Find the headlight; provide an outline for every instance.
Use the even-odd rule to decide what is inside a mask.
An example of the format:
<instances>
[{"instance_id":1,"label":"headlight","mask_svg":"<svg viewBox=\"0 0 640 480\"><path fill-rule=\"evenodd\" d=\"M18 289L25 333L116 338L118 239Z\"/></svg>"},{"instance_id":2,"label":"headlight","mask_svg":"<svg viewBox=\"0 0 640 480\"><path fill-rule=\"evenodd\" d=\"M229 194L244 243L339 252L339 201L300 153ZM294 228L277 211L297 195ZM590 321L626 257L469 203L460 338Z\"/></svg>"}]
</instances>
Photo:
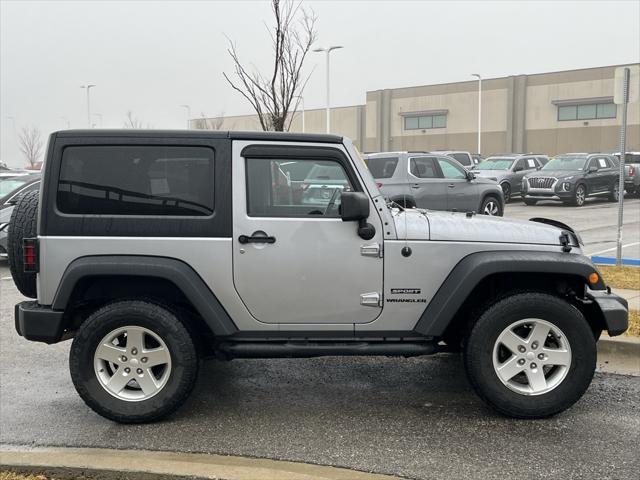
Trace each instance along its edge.
<instances>
[{"instance_id":1,"label":"headlight","mask_svg":"<svg viewBox=\"0 0 640 480\"><path fill-rule=\"evenodd\" d=\"M570 191L571 189L571 183L569 182L563 182L562 185L562 190L566 192Z\"/></svg>"}]
</instances>

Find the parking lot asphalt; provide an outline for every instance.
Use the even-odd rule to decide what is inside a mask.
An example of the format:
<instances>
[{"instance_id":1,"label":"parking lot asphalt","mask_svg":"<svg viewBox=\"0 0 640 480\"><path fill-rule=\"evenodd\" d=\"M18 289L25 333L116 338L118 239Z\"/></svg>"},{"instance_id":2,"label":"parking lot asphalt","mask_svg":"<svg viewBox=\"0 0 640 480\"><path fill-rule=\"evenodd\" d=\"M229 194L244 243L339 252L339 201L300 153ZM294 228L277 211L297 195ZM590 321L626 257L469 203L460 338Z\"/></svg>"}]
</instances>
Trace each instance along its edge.
<instances>
[{"instance_id":1,"label":"parking lot asphalt","mask_svg":"<svg viewBox=\"0 0 640 480\"><path fill-rule=\"evenodd\" d=\"M209 361L202 366L197 387L186 405L170 419L156 424L128 426L114 424L93 413L76 394L68 374L68 342L50 346L25 341L14 332L13 305L22 299L11 281L6 263L0 265L0 443L9 444L143 449L212 453L270 458L338 466L421 479L444 478L546 478L625 479L637 478L640 462L637 449L640 438L640 378L598 373L584 397L572 409L548 420L518 421L500 417L484 406L468 386L458 355L411 358L345 358ZM576 228L585 240L587 254L615 246L616 206L605 202L592 202L579 209L552 205L531 207L515 202L507 206L507 217L525 218L544 216L561 220ZM629 200L625 214L625 231L639 231L640 200ZM631 246L624 255L637 255Z\"/></svg>"}]
</instances>

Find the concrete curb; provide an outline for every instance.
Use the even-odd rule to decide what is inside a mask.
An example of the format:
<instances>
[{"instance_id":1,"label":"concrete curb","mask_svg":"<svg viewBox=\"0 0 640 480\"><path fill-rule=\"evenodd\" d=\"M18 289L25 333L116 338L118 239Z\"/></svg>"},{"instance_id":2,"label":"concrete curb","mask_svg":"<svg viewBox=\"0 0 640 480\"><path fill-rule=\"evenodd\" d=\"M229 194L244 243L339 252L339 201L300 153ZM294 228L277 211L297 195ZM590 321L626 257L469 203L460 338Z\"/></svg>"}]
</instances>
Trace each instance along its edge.
<instances>
[{"instance_id":1,"label":"concrete curb","mask_svg":"<svg viewBox=\"0 0 640 480\"><path fill-rule=\"evenodd\" d=\"M629 375L640 376L640 338L630 337L617 337L613 338L603 335L597 344L598 350L597 369L602 372Z\"/></svg>"},{"instance_id":2,"label":"concrete curb","mask_svg":"<svg viewBox=\"0 0 640 480\"><path fill-rule=\"evenodd\" d=\"M398 480L399 477L361 472L347 469L292 462L231 456L136 450L118 450L94 448L74 448L36 447L1 445L0 450L0 466L7 468L41 469L86 470L116 473L148 474L167 476L189 476L207 479L228 480Z\"/></svg>"}]
</instances>

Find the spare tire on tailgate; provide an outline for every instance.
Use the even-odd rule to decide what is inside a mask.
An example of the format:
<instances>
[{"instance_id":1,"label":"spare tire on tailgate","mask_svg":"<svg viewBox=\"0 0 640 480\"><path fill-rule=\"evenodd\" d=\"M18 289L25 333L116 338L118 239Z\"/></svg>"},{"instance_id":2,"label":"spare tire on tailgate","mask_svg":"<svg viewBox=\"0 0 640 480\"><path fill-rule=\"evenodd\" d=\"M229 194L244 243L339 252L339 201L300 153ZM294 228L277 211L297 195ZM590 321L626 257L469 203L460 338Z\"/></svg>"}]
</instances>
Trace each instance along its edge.
<instances>
[{"instance_id":1,"label":"spare tire on tailgate","mask_svg":"<svg viewBox=\"0 0 640 480\"><path fill-rule=\"evenodd\" d=\"M21 293L28 297L37 298L36 281L36 272L24 272L23 243L24 238L37 238L37 213L39 197L39 190L34 190L27 193L20 198L15 206L10 219L8 235L8 243L7 247L10 270L15 284Z\"/></svg>"}]
</instances>

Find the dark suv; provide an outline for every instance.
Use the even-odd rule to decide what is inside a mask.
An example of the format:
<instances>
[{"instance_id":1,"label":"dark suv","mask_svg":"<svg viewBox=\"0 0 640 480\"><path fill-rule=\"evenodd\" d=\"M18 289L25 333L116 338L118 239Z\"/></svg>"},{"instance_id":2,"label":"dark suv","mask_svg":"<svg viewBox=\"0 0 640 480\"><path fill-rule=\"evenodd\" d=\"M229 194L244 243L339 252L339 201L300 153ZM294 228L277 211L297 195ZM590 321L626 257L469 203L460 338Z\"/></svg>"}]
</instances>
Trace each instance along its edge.
<instances>
[{"instance_id":1,"label":"dark suv","mask_svg":"<svg viewBox=\"0 0 640 480\"><path fill-rule=\"evenodd\" d=\"M522 194L525 204L534 205L541 200L554 200L581 207L589 196L605 196L611 201L617 201L619 194L619 173L616 167L617 163L613 155L605 154L569 153L554 157L539 171L526 175L522 182Z\"/></svg>"}]
</instances>

